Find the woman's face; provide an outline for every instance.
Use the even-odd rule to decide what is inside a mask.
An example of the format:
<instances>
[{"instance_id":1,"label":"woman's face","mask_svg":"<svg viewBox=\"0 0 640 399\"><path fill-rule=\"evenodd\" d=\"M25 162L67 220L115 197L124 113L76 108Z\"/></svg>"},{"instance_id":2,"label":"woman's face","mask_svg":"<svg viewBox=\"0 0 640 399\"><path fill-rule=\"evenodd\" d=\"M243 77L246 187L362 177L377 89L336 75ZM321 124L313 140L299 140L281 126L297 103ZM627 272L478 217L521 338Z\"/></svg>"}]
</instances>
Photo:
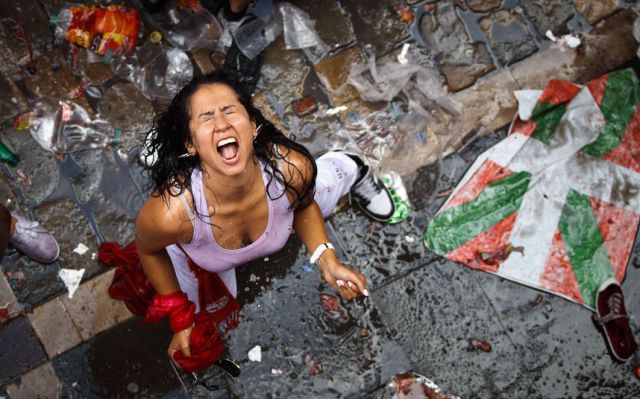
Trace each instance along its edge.
<instances>
[{"instance_id":1,"label":"woman's face","mask_svg":"<svg viewBox=\"0 0 640 399\"><path fill-rule=\"evenodd\" d=\"M253 162L253 140L256 127L245 108L238 99L233 89L224 84L217 83L201 86L192 96L190 100L190 120L189 125L193 140L193 144L188 144L187 148L190 153L197 153L208 172L216 172L228 176L237 176L245 171L250 162Z\"/></svg>"}]
</instances>

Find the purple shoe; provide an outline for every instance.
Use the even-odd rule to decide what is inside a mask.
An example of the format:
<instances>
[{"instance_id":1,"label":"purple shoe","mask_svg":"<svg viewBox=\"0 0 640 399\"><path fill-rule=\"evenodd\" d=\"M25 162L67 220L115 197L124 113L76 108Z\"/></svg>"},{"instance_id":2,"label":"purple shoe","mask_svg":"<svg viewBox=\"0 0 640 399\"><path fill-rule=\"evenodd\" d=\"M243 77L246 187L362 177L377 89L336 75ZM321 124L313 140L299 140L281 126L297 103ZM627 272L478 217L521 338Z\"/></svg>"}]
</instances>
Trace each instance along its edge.
<instances>
[{"instance_id":1,"label":"purple shoe","mask_svg":"<svg viewBox=\"0 0 640 399\"><path fill-rule=\"evenodd\" d=\"M35 260L42 263L49 263L53 262L58 258L60 250L57 242L53 236L43 227L36 221L31 221L20 216L12 214L12 216L16 221L14 235L10 237L9 242L26 255Z\"/></svg>"}]
</instances>

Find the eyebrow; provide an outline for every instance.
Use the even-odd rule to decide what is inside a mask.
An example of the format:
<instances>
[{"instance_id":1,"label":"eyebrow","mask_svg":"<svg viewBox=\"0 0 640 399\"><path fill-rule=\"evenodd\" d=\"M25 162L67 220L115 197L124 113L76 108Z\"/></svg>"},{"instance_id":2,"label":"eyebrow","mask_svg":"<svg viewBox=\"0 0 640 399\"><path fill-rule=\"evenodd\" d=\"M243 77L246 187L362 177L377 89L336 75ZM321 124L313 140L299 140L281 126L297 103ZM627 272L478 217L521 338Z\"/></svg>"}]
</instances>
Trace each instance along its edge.
<instances>
[{"instance_id":1,"label":"eyebrow","mask_svg":"<svg viewBox=\"0 0 640 399\"><path fill-rule=\"evenodd\" d=\"M214 115L215 111L213 110L209 111L206 111L200 114L199 113L199 117L206 116L210 116ZM220 108L220 111L224 113L226 111L232 108L234 108L237 106L233 105L227 105Z\"/></svg>"}]
</instances>

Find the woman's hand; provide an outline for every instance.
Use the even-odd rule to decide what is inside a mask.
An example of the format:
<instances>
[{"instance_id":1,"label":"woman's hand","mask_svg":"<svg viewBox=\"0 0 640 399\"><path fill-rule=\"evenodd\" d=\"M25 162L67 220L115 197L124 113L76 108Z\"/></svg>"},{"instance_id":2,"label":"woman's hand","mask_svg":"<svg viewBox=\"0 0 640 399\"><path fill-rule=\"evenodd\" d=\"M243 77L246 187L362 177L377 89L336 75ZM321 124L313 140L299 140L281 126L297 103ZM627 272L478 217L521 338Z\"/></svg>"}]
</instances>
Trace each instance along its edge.
<instances>
[{"instance_id":1,"label":"woman's hand","mask_svg":"<svg viewBox=\"0 0 640 399\"><path fill-rule=\"evenodd\" d=\"M327 251L318 261L322 274L323 279L338 291L342 298L346 300L350 300L360 295L369 296L368 292L366 288L366 278L358 272L342 264L335 256L332 251Z\"/></svg>"},{"instance_id":2,"label":"woman's hand","mask_svg":"<svg viewBox=\"0 0 640 399\"><path fill-rule=\"evenodd\" d=\"M174 357L173 357L176 352L181 350L185 356L191 356L190 348L189 343L189 339L193 326L174 334L168 349L168 353L172 361L175 363Z\"/></svg>"}]
</instances>

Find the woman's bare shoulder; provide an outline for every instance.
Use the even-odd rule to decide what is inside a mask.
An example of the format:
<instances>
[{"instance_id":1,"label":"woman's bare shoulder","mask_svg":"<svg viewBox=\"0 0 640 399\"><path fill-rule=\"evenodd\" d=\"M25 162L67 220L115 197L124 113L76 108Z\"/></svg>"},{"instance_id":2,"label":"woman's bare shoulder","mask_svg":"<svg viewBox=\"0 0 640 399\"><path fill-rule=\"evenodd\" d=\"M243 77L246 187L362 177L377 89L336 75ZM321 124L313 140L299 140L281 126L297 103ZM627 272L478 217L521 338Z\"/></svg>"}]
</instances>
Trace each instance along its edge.
<instances>
[{"instance_id":1,"label":"woman's bare shoulder","mask_svg":"<svg viewBox=\"0 0 640 399\"><path fill-rule=\"evenodd\" d=\"M145 242L154 247L163 247L181 241L186 234L188 234L191 227L191 223L187 212L180 198L172 195L163 194L161 195L152 195L143 205L138 215L136 222L136 240Z\"/></svg>"}]
</instances>

